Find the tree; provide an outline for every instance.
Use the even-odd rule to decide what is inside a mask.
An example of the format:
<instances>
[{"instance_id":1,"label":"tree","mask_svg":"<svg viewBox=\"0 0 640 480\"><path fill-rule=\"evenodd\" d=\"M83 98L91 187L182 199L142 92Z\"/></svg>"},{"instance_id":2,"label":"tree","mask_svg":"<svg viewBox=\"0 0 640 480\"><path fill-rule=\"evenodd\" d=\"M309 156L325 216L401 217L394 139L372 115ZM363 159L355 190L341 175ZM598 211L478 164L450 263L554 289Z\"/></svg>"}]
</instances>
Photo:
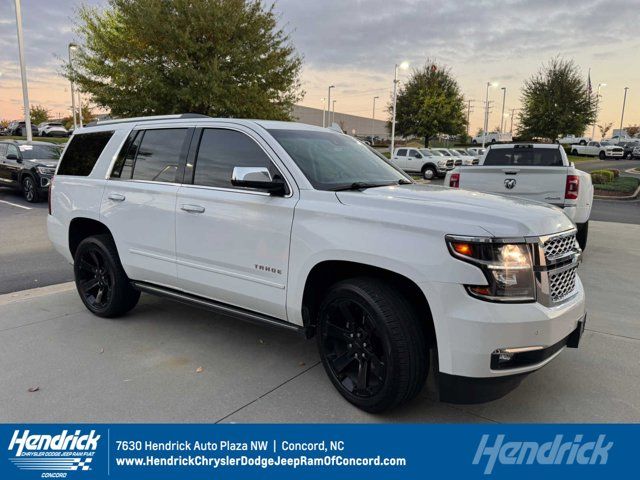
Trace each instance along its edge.
<instances>
[{"instance_id":1,"label":"tree","mask_svg":"<svg viewBox=\"0 0 640 480\"><path fill-rule=\"evenodd\" d=\"M414 71L409 79L398 91L396 113L396 132L403 136L416 136L425 138L425 146L429 145L429 139L440 133L454 135L463 134L466 130L466 113L463 95L459 86L448 67L428 61L423 68ZM393 108L391 104L389 108L390 113Z\"/></svg>"},{"instance_id":2,"label":"tree","mask_svg":"<svg viewBox=\"0 0 640 480\"><path fill-rule=\"evenodd\" d=\"M64 75L75 82L81 91L90 95L93 103L109 110L115 116L133 116L190 112L223 117L245 117L269 119L289 119L294 103L302 98L299 76L302 60L291 44L289 35L278 26L278 19L273 6L266 8L261 0L110 0L104 10L86 6L79 8L76 32L81 40L71 69L69 63L64 65Z\"/></svg>"},{"instance_id":3,"label":"tree","mask_svg":"<svg viewBox=\"0 0 640 480\"><path fill-rule=\"evenodd\" d=\"M587 127L596 120L597 106L596 95L589 90L576 64L571 60L566 60L559 58L554 58L536 74L524 82L521 96L522 108L519 115L519 135L527 138L540 137L555 140L558 136L568 134L581 135Z\"/></svg>"},{"instance_id":4,"label":"tree","mask_svg":"<svg viewBox=\"0 0 640 480\"><path fill-rule=\"evenodd\" d=\"M31 124L36 126L50 119L50 113L48 109L41 105L34 105L30 107L30 116Z\"/></svg>"},{"instance_id":5,"label":"tree","mask_svg":"<svg viewBox=\"0 0 640 480\"><path fill-rule=\"evenodd\" d=\"M635 125L630 125L625 128L626 131L629 136L632 137L640 133L640 125L634 124Z\"/></svg>"},{"instance_id":6,"label":"tree","mask_svg":"<svg viewBox=\"0 0 640 480\"><path fill-rule=\"evenodd\" d=\"M602 125L597 125L598 127L602 138L604 139L609 131L611 130L612 126L612 122L609 122L609 123Z\"/></svg>"},{"instance_id":7,"label":"tree","mask_svg":"<svg viewBox=\"0 0 640 480\"><path fill-rule=\"evenodd\" d=\"M9 125L10 121L6 119L0 119L0 128L7 128Z\"/></svg>"}]
</instances>

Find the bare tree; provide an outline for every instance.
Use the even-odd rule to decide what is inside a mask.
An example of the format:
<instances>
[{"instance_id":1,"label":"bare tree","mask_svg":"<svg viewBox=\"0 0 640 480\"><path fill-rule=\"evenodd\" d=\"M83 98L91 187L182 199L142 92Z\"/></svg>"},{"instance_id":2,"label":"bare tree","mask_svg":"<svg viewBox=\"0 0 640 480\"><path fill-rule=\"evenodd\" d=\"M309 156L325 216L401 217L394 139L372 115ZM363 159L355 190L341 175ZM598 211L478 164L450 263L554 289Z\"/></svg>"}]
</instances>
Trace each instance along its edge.
<instances>
[{"instance_id":1,"label":"bare tree","mask_svg":"<svg viewBox=\"0 0 640 480\"><path fill-rule=\"evenodd\" d=\"M601 134L601 138L605 138L608 132L611 130L612 126L612 122L610 122L604 125L597 125Z\"/></svg>"}]
</instances>

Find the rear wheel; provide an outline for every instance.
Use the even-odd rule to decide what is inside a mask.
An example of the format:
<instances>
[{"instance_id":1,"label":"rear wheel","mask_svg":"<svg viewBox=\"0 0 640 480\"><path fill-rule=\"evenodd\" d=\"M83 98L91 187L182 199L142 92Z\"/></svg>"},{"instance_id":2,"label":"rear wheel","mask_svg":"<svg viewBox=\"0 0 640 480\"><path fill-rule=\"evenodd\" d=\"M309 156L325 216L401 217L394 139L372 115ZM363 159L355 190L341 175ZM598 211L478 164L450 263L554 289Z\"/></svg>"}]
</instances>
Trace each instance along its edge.
<instances>
[{"instance_id":1,"label":"rear wheel","mask_svg":"<svg viewBox=\"0 0 640 480\"><path fill-rule=\"evenodd\" d=\"M579 154L577 150L575 149L574 148L571 152L571 154L575 156L579 156Z\"/></svg>"},{"instance_id":2,"label":"rear wheel","mask_svg":"<svg viewBox=\"0 0 640 480\"><path fill-rule=\"evenodd\" d=\"M421 174L422 172L423 179L427 180L431 180L437 176L437 172L436 168L430 165L427 165L422 168Z\"/></svg>"},{"instance_id":3,"label":"rear wheel","mask_svg":"<svg viewBox=\"0 0 640 480\"><path fill-rule=\"evenodd\" d=\"M581 145L586 145L587 142L585 140L581 140L579 143Z\"/></svg>"},{"instance_id":4,"label":"rear wheel","mask_svg":"<svg viewBox=\"0 0 640 480\"><path fill-rule=\"evenodd\" d=\"M121 265L115 245L111 236L106 234L89 237L82 241L76 251L74 258L74 270L76 286L82 301L89 310L96 315L103 317L116 317L122 315L132 309L138 303L140 292L132 287L128 278Z\"/></svg>"},{"instance_id":5,"label":"rear wheel","mask_svg":"<svg viewBox=\"0 0 640 480\"><path fill-rule=\"evenodd\" d=\"M39 201L39 195L34 178L29 175L25 175L22 180L22 189L23 195L26 200L31 203L35 203Z\"/></svg>"},{"instance_id":6,"label":"rear wheel","mask_svg":"<svg viewBox=\"0 0 640 480\"><path fill-rule=\"evenodd\" d=\"M588 233L589 221L583 223L577 224L577 233L576 237L580 247L583 251L586 249Z\"/></svg>"},{"instance_id":7,"label":"rear wheel","mask_svg":"<svg viewBox=\"0 0 640 480\"><path fill-rule=\"evenodd\" d=\"M368 412L380 412L397 406L414 397L422 388L427 377L429 365L428 349L419 319L414 310L404 297L387 283L373 278L364 277L342 281L331 287L319 309L317 341L321 359L326 372L334 386L347 401Z\"/></svg>"}]
</instances>

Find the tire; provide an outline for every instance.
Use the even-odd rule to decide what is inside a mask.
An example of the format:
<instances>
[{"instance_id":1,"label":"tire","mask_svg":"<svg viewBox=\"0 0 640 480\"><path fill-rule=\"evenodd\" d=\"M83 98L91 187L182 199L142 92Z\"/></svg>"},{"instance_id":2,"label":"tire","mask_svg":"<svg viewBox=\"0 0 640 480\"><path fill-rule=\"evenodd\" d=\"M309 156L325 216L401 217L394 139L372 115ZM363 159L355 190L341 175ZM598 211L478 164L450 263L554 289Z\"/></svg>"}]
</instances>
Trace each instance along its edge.
<instances>
[{"instance_id":1,"label":"tire","mask_svg":"<svg viewBox=\"0 0 640 480\"><path fill-rule=\"evenodd\" d=\"M578 143L581 145L585 145L588 143L584 140L582 140Z\"/></svg>"},{"instance_id":2,"label":"tire","mask_svg":"<svg viewBox=\"0 0 640 480\"><path fill-rule=\"evenodd\" d=\"M431 180L437 177L437 170L434 166L428 165L424 165L421 171L423 179L427 180Z\"/></svg>"},{"instance_id":3,"label":"tire","mask_svg":"<svg viewBox=\"0 0 640 480\"><path fill-rule=\"evenodd\" d=\"M474 139L473 138L472 143L473 145L477 145L479 143Z\"/></svg>"},{"instance_id":4,"label":"tire","mask_svg":"<svg viewBox=\"0 0 640 480\"><path fill-rule=\"evenodd\" d=\"M604 151L600 151L598 157L600 158L598 159L604 160L606 159L606 155Z\"/></svg>"},{"instance_id":5,"label":"tire","mask_svg":"<svg viewBox=\"0 0 640 480\"><path fill-rule=\"evenodd\" d=\"M321 359L326 372L334 386L345 399L362 410L373 413L389 410L411 399L420 392L427 378L429 367L428 347L418 315L402 294L383 281L374 278L360 277L339 282L330 288L319 309L317 339Z\"/></svg>"},{"instance_id":6,"label":"tire","mask_svg":"<svg viewBox=\"0 0 640 480\"><path fill-rule=\"evenodd\" d=\"M583 223L577 224L577 233L576 237L580 247L583 251L586 249L588 234L589 221Z\"/></svg>"},{"instance_id":7,"label":"tire","mask_svg":"<svg viewBox=\"0 0 640 480\"><path fill-rule=\"evenodd\" d=\"M30 203L36 203L40 200L36 182L34 178L30 175L24 175L21 181L22 191L24 198Z\"/></svg>"},{"instance_id":8,"label":"tire","mask_svg":"<svg viewBox=\"0 0 640 480\"><path fill-rule=\"evenodd\" d=\"M492 139L491 142L493 144L497 143L496 142L496 139Z\"/></svg>"},{"instance_id":9,"label":"tire","mask_svg":"<svg viewBox=\"0 0 640 480\"><path fill-rule=\"evenodd\" d=\"M74 257L74 273L76 286L81 299L89 311L98 316L109 318L117 317L126 313L136 306L140 296L140 292L132 287L128 278L122 267L115 245L111 236L107 234L86 237L77 247Z\"/></svg>"},{"instance_id":10,"label":"tire","mask_svg":"<svg viewBox=\"0 0 640 480\"><path fill-rule=\"evenodd\" d=\"M571 152L571 154L576 156L580 156L580 155L576 149L573 149Z\"/></svg>"}]
</instances>

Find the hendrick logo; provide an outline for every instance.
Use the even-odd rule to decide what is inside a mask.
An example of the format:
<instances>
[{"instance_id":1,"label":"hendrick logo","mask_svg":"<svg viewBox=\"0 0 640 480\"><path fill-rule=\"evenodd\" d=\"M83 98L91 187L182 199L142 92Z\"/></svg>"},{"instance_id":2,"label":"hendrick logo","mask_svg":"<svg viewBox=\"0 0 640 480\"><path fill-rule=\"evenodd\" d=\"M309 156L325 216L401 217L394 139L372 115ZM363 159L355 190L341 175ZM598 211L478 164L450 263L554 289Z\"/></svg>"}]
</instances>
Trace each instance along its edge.
<instances>
[{"instance_id":1,"label":"hendrick logo","mask_svg":"<svg viewBox=\"0 0 640 480\"><path fill-rule=\"evenodd\" d=\"M67 429L56 435L33 434L28 430L15 430L8 449L15 456L9 459L18 469L50 473L41 473L42 478L55 476L57 478L66 478L68 471L86 471L91 470L90 466L97 448L100 437L93 429L87 434L83 434L81 430L76 430L72 434Z\"/></svg>"},{"instance_id":2,"label":"hendrick logo","mask_svg":"<svg viewBox=\"0 0 640 480\"><path fill-rule=\"evenodd\" d=\"M609 451L614 443L609 441L605 444L606 435L600 434L596 441L583 442L583 435L576 435L572 441L563 441L563 434L556 435L553 441L543 443L537 442L505 441L505 434L496 435L493 445L489 445L490 435L484 434L481 439L472 464L479 465L486 455L487 461L484 471L485 475L491 474L496 463L504 465L571 465L575 464L582 465L603 465L607 463Z\"/></svg>"},{"instance_id":3,"label":"hendrick logo","mask_svg":"<svg viewBox=\"0 0 640 480\"><path fill-rule=\"evenodd\" d=\"M506 189L512 189L515 187L516 183L516 179L505 179L504 184Z\"/></svg>"}]
</instances>

